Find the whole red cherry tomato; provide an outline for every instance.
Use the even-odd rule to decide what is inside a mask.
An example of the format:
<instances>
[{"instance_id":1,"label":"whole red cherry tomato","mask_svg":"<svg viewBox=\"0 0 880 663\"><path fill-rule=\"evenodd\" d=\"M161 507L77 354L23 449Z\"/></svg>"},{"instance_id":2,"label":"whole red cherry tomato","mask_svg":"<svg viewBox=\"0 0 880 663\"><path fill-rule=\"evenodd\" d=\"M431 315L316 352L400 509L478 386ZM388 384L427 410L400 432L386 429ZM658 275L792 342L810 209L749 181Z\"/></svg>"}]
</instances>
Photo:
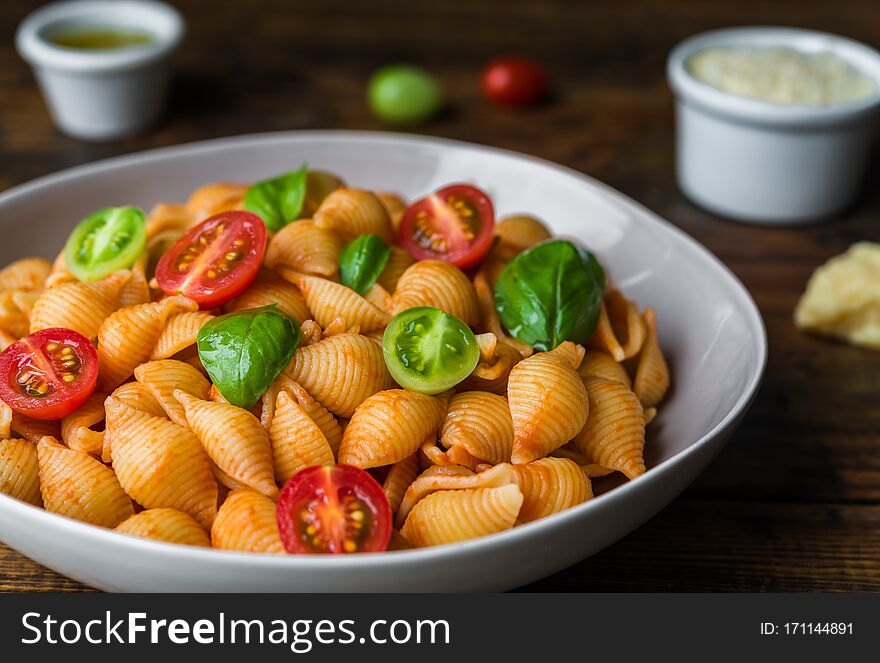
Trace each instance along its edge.
<instances>
[{"instance_id":1,"label":"whole red cherry tomato","mask_svg":"<svg viewBox=\"0 0 880 663\"><path fill-rule=\"evenodd\" d=\"M520 57L509 57L492 60L485 68L482 75L482 88L487 97L494 102L511 105L523 105L533 103L543 97L547 90L547 78L544 70L536 61Z\"/></svg>"}]
</instances>

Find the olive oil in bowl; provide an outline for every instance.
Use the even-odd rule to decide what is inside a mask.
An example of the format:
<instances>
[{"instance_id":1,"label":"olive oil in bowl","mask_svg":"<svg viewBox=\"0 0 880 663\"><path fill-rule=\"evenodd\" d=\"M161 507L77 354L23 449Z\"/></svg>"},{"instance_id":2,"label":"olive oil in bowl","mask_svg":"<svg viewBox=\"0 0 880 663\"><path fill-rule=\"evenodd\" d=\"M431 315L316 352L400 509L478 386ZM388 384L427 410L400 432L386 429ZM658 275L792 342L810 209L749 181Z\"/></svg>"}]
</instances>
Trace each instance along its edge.
<instances>
[{"instance_id":1,"label":"olive oil in bowl","mask_svg":"<svg viewBox=\"0 0 880 663\"><path fill-rule=\"evenodd\" d=\"M45 37L51 44L64 48L80 50L103 51L125 49L148 45L153 42L154 38L149 32L133 29L114 27L94 27L78 26L58 31Z\"/></svg>"}]
</instances>

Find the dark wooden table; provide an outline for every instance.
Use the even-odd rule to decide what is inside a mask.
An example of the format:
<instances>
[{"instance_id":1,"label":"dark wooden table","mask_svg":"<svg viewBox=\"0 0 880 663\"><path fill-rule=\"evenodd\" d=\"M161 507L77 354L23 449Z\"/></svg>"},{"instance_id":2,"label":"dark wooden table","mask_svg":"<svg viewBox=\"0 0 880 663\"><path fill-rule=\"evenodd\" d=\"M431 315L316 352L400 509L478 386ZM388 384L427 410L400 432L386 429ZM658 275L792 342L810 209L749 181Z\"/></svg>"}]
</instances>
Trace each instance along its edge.
<instances>
[{"instance_id":1,"label":"dark wooden table","mask_svg":"<svg viewBox=\"0 0 880 663\"><path fill-rule=\"evenodd\" d=\"M364 107L364 84L373 68L396 59L416 62L436 73L448 95L449 109L421 132L489 144L546 157L599 178L652 208L709 247L742 279L758 303L768 328L770 356L765 383L749 415L726 449L690 489L648 524L593 558L526 588L549 591L789 591L880 590L880 355L800 335L790 323L793 308L812 269L856 240L880 238L880 162L875 158L862 198L850 212L829 224L803 229L773 229L730 224L692 206L676 189L673 173L673 112L664 72L665 56L677 41L698 31L739 24L783 24L833 31L880 47L880 4L875 0L744 1L636 0L613 3L489 0L426 2L375 0L367 2L256 0L189 0L176 2L189 21L189 34L178 60L178 72L168 117L148 135L114 144L88 145L61 136L53 129L29 70L13 52L13 28L37 2L3 0L0 13L0 189L76 164L146 148L248 132L319 128L382 129ZM553 98L538 108L513 112L492 107L480 97L476 76L484 60L505 53L523 53L542 59L553 77ZM0 590L82 590L83 586L53 573L0 545Z\"/></svg>"}]
</instances>

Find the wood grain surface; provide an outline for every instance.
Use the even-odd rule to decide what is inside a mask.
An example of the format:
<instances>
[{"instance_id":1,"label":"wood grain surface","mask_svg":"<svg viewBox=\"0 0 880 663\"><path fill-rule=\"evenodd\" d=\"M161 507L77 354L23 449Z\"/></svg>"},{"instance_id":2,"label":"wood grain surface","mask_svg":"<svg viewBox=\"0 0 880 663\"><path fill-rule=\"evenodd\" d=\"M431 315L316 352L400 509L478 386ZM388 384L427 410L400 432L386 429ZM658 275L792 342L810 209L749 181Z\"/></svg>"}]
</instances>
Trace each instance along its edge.
<instances>
[{"instance_id":1,"label":"wood grain surface","mask_svg":"<svg viewBox=\"0 0 880 663\"><path fill-rule=\"evenodd\" d=\"M875 155L861 198L846 214L823 225L794 229L763 228L726 222L691 205L677 190L674 179L673 107L664 72L666 54L681 38L706 29L745 24L793 25L841 33L880 47L880 4L875 0L718 1L640 0L606 3L523 0L312 2L273 0L182 0L175 3L188 19L189 33L180 53L171 104L164 120L146 135L113 144L89 145L65 137L54 131L28 67L15 55L12 36L16 25L37 3L3 0L0 13L0 190L62 168L113 155L212 137L264 131L318 128L383 129L366 111L363 88L372 69L402 59L425 65L438 76L448 96L448 110L419 132L505 147L547 158L599 178L651 208L705 244L736 273L757 300L768 329L770 356L765 383L749 415L722 454L680 498L639 530L590 559L526 588L549 591L817 591L880 590L880 355L799 334L790 323L793 308L813 268L859 239L880 240L880 163ZM486 59L511 52L532 55L546 64L554 84L551 99L536 108L512 111L493 107L481 98L476 77ZM49 571L0 545L0 591L72 591L86 588Z\"/></svg>"}]
</instances>

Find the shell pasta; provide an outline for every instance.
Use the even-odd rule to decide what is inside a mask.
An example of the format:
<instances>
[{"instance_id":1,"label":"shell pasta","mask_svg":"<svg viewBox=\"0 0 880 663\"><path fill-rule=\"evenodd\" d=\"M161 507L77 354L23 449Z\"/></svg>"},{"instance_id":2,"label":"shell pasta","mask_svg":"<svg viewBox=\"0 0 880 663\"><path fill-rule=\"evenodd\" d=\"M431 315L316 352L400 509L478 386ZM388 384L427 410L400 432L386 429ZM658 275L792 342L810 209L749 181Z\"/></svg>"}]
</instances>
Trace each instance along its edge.
<instances>
[{"instance_id":1,"label":"shell pasta","mask_svg":"<svg viewBox=\"0 0 880 663\"><path fill-rule=\"evenodd\" d=\"M649 470L650 423L662 414L674 375L662 349L657 313L607 283L601 263L587 249L553 236L545 222L526 214L496 218L490 196L471 184L451 184L414 201L389 191L348 187L338 176L302 168L250 184L216 183L199 188L184 202L158 204L147 214L134 207L103 208L82 220L54 260L25 256L0 271L0 493L68 518L159 543L262 554L377 552L449 544L508 531L575 507ZM95 233L111 248L95 250Z\"/></svg>"}]
</instances>

